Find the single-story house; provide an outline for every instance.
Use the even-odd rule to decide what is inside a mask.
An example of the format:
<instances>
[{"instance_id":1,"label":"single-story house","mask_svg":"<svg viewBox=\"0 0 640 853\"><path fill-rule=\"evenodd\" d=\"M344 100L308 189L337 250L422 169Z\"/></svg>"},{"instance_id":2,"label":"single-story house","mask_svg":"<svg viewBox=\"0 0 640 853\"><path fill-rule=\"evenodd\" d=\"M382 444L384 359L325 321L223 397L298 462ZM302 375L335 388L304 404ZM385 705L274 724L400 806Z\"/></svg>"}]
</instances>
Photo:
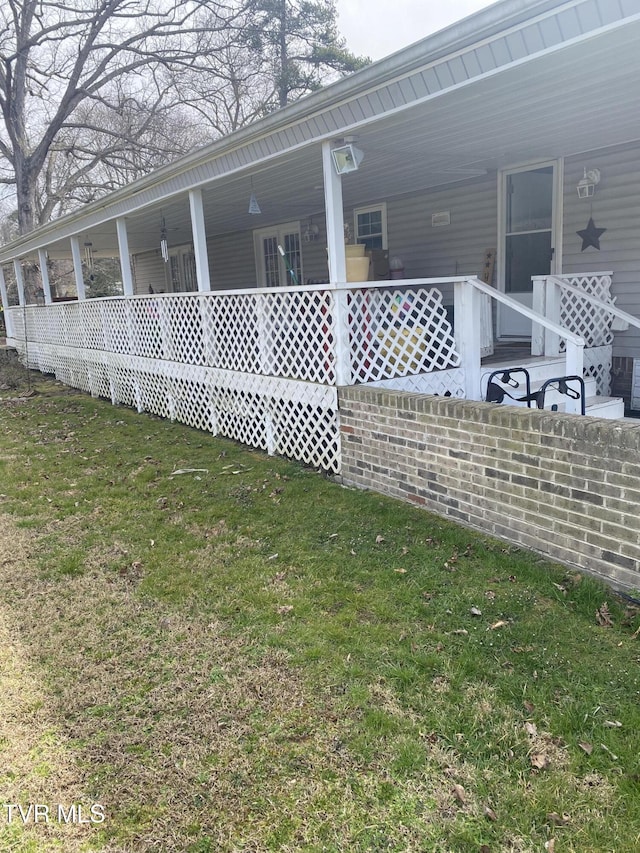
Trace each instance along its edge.
<instances>
[{"instance_id":1,"label":"single-story house","mask_svg":"<svg viewBox=\"0 0 640 853\"><path fill-rule=\"evenodd\" d=\"M552 374L583 376L615 417L624 411L610 396L623 397L628 412L640 406L640 0L504 0L21 238L0 249L0 281L9 341L37 368L97 394L300 459L333 472L340 470L337 387L361 384L480 400L487 392L488 358L505 352L505 346L531 342L532 356L553 358ZM117 259L122 296L92 298L94 265L106 258ZM52 283L51 265L66 260L70 273L64 285ZM521 394L503 374L506 402ZM579 411L572 395L565 395L566 411ZM351 259L347 240L366 254Z\"/></svg>"}]
</instances>

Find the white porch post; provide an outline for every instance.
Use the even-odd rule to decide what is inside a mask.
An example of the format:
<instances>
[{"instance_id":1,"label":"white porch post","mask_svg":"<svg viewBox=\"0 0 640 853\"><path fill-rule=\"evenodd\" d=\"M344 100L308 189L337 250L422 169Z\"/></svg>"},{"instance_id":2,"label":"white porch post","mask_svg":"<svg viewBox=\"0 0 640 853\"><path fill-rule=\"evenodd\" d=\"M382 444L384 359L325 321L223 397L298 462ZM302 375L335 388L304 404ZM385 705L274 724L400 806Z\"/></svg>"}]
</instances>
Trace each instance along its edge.
<instances>
[{"instance_id":1,"label":"white porch post","mask_svg":"<svg viewBox=\"0 0 640 853\"><path fill-rule=\"evenodd\" d=\"M346 271L344 223L342 188L342 179L335 171L331 154L332 142L326 141L322 146L324 187L328 253L329 279L331 284L346 282Z\"/></svg>"},{"instance_id":2,"label":"white porch post","mask_svg":"<svg viewBox=\"0 0 640 853\"><path fill-rule=\"evenodd\" d=\"M26 303L23 269L19 259L15 259L13 262L14 272L15 274L19 301L19 305L23 307Z\"/></svg>"},{"instance_id":3,"label":"white porch post","mask_svg":"<svg viewBox=\"0 0 640 853\"><path fill-rule=\"evenodd\" d=\"M52 304L52 296L47 264L47 257L46 252L43 248L38 250L39 263L41 275L41 279L43 288L45 304L48 305Z\"/></svg>"},{"instance_id":4,"label":"white porch post","mask_svg":"<svg viewBox=\"0 0 640 853\"><path fill-rule=\"evenodd\" d=\"M77 295L79 301L86 300L86 292L82 269L82 261L80 251L79 238L73 235L70 239Z\"/></svg>"},{"instance_id":5,"label":"white porch post","mask_svg":"<svg viewBox=\"0 0 640 853\"><path fill-rule=\"evenodd\" d=\"M325 141L322 146L324 192L327 235L329 281L333 289L346 281L346 270L343 203L342 192L342 179L335 171L331 154L331 142ZM348 318L348 294L346 289L338 289L334 292L335 330L335 381L337 385L346 385L351 383L351 363Z\"/></svg>"},{"instance_id":6,"label":"white porch post","mask_svg":"<svg viewBox=\"0 0 640 853\"><path fill-rule=\"evenodd\" d=\"M198 288L199 292L207 292L211 291L210 273L208 260L202 191L198 189L189 191L189 198L192 229Z\"/></svg>"},{"instance_id":7,"label":"white porch post","mask_svg":"<svg viewBox=\"0 0 640 853\"><path fill-rule=\"evenodd\" d=\"M124 296L129 297L134 296L133 279L130 258L126 220L122 217L116 218L116 225L119 253L119 258L121 270Z\"/></svg>"},{"instance_id":8,"label":"white porch post","mask_svg":"<svg viewBox=\"0 0 640 853\"><path fill-rule=\"evenodd\" d=\"M454 313L455 341L461 357L461 363L464 373L465 398L471 400L481 400L481 326L480 322L481 310L480 292L468 281L463 280L454 283Z\"/></svg>"},{"instance_id":9,"label":"white porch post","mask_svg":"<svg viewBox=\"0 0 640 853\"><path fill-rule=\"evenodd\" d=\"M4 274L4 270L0 264L0 293L5 321L6 337L13 337L13 333L12 318L9 311L9 303L5 278Z\"/></svg>"}]
</instances>

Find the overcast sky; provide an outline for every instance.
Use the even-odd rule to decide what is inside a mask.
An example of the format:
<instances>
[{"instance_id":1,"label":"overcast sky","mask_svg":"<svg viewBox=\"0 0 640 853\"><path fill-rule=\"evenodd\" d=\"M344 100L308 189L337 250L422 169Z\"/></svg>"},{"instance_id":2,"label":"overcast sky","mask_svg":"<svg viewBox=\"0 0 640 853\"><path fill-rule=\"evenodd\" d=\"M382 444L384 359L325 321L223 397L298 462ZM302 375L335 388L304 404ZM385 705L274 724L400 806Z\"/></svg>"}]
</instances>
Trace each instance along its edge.
<instances>
[{"instance_id":1,"label":"overcast sky","mask_svg":"<svg viewBox=\"0 0 640 853\"><path fill-rule=\"evenodd\" d=\"M337 0L338 28L346 40L348 48L357 55L369 56L374 60L380 59L491 4L488 0Z\"/></svg>"}]
</instances>

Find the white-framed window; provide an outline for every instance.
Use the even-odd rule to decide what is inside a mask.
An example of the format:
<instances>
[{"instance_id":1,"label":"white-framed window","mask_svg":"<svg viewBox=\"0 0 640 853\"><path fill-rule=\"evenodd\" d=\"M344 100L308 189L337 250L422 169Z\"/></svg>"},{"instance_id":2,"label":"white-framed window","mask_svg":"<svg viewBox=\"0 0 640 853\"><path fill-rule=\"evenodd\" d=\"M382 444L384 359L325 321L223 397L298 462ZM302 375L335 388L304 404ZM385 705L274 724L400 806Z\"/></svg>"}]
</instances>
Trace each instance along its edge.
<instances>
[{"instance_id":1,"label":"white-framed window","mask_svg":"<svg viewBox=\"0 0 640 853\"><path fill-rule=\"evenodd\" d=\"M387 234L387 217L386 204L382 203L374 206L358 208L354 210L354 235L356 243L364 243L367 249L388 249Z\"/></svg>"},{"instance_id":2,"label":"white-framed window","mask_svg":"<svg viewBox=\"0 0 640 853\"><path fill-rule=\"evenodd\" d=\"M167 285L167 291L175 293L188 292L193 292L198 290L196 271L195 254L192 246L188 245L186 246L174 247L169 250L169 260L166 265Z\"/></svg>"},{"instance_id":3,"label":"white-framed window","mask_svg":"<svg viewBox=\"0 0 640 853\"><path fill-rule=\"evenodd\" d=\"M299 222L291 222L254 231L254 246L257 281L259 287L275 287L302 284L304 281L303 277L300 226Z\"/></svg>"}]
</instances>

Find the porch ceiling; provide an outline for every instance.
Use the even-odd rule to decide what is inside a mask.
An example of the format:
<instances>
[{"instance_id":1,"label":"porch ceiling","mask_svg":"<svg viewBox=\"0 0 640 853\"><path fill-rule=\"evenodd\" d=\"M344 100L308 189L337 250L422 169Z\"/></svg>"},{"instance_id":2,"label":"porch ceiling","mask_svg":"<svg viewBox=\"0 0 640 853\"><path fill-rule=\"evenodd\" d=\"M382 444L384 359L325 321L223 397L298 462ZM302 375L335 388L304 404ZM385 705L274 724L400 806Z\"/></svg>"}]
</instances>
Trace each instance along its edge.
<instances>
[{"instance_id":1,"label":"porch ceiling","mask_svg":"<svg viewBox=\"0 0 640 853\"><path fill-rule=\"evenodd\" d=\"M454 89L410 109L366 124L357 133L357 143L366 156L359 170L343 178L344 205L364 204L469 178L526 162L567 156L640 139L640 20L593 38L538 57L458 89ZM324 208L320 144L315 143L250 171L223 177L203 187L207 236L264 227L276 223L322 215ZM131 252L158 247L161 223L164 217L170 246L192 241L188 200L185 194L126 218ZM87 235L97 253L115 254L117 250L115 222L91 230ZM247 213L252 184L263 214L256 217ZM50 254L69 256L68 240L49 246Z\"/></svg>"}]
</instances>

